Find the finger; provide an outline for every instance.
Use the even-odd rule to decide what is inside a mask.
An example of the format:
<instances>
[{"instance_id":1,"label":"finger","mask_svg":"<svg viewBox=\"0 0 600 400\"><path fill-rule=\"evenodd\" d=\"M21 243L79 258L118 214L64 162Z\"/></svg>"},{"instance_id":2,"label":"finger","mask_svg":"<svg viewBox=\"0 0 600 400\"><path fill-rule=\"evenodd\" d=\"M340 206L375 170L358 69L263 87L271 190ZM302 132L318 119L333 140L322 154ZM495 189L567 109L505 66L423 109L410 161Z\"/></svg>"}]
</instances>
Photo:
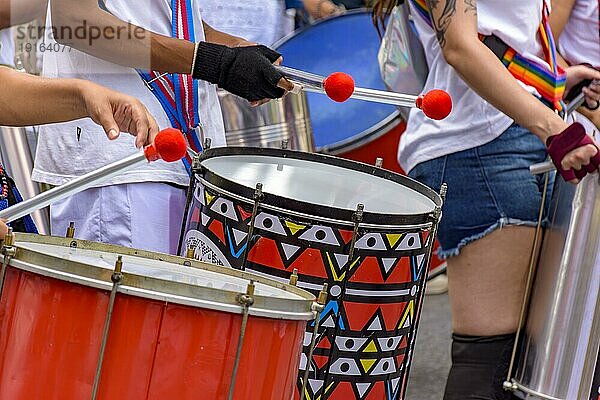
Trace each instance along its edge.
<instances>
[{"instance_id":1,"label":"finger","mask_svg":"<svg viewBox=\"0 0 600 400\"><path fill-rule=\"evenodd\" d=\"M278 87L287 91L294 91L295 89L295 84L288 80L284 77L282 77L279 81L277 85Z\"/></svg>"},{"instance_id":2,"label":"finger","mask_svg":"<svg viewBox=\"0 0 600 400\"><path fill-rule=\"evenodd\" d=\"M159 132L161 130L160 129L157 122L156 121L153 116L148 113L147 112L147 117L149 121L149 123L148 142L146 144L148 145L154 142L154 140Z\"/></svg>"},{"instance_id":3,"label":"finger","mask_svg":"<svg viewBox=\"0 0 600 400\"><path fill-rule=\"evenodd\" d=\"M274 63L274 65L278 66L282 65L283 61L283 56L279 57Z\"/></svg>"},{"instance_id":4,"label":"finger","mask_svg":"<svg viewBox=\"0 0 600 400\"><path fill-rule=\"evenodd\" d=\"M118 138L120 134L119 126L115 120L114 116L111 110L108 108L106 109L99 110L96 116L97 121L103 128L109 140L114 140Z\"/></svg>"},{"instance_id":5,"label":"finger","mask_svg":"<svg viewBox=\"0 0 600 400\"><path fill-rule=\"evenodd\" d=\"M136 147L141 148L148 142L148 138L150 127L149 122L145 114L136 119L135 123L136 139Z\"/></svg>"},{"instance_id":6,"label":"finger","mask_svg":"<svg viewBox=\"0 0 600 400\"><path fill-rule=\"evenodd\" d=\"M8 227L6 224L4 220L0 220L0 240L4 239L6 236L8 232Z\"/></svg>"}]
</instances>

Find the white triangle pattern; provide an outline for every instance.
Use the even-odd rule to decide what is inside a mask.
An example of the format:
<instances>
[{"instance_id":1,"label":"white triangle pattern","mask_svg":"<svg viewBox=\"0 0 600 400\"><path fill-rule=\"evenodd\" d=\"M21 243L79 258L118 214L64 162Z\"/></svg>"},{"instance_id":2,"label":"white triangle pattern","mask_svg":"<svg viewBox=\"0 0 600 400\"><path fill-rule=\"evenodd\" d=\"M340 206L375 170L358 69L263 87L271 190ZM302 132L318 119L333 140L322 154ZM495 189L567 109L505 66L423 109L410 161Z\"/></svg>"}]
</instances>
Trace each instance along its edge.
<instances>
[{"instance_id":1,"label":"white triangle pattern","mask_svg":"<svg viewBox=\"0 0 600 400\"><path fill-rule=\"evenodd\" d=\"M333 315L329 315L326 320L321 323L321 326L325 327L334 328L336 327L335 320L334 322Z\"/></svg>"},{"instance_id":2,"label":"white triangle pattern","mask_svg":"<svg viewBox=\"0 0 600 400\"><path fill-rule=\"evenodd\" d=\"M400 378L399 377L391 380L392 390L393 393L395 393L397 389L399 382L400 382Z\"/></svg>"},{"instance_id":3,"label":"white triangle pattern","mask_svg":"<svg viewBox=\"0 0 600 400\"><path fill-rule=\"evenodd\" d=\"M203 226L207 226L208 223L210 219L210 217L203 213L201 213L201 221Z\"/></svg>"},{"instance_id":4,"label":"white triangle pattern","mask_svg":"<svg viewBox=\"0 0 600 400\"><path fill-rule=\"evenodd\" d=\"M379 331L383 330L382 324L379 316L377 316L372 322L367 329L369 331Z\"/></svg>"},{"instance_id":5,"label":"white triangle pattern","mask_svg":"<svg viewBox=\"0 0 600 400\"><path fill-rule=\"evenodd\" d=\"M358 390L360 397L362 398L369 389L371 387L372 383L362 383L358 382L355 384Z\"/></svg>"},{"instance_id":6,"label":"white triangle pattern","mask_svg":"<svg viewBox=\"0 0 600 400\"><path fill-rule=\"evenodd\" d=\"M382 262L386 273L389 273L395 264L397 260L396 258L382 258Z\"/></svg>"},{"instance_id":7,"label":"white triangle pattern","mask_svg":"<svg viewBox=\"0 0 600 400\"><path fill-rule=\"evenodd\" d=\"M324 382L323 380L311 379L309 379L308 382L312 390L313 394L317 393L322 387Z\"/></svg>"},{"instance_id":8,"label":"white triangle pattern","mask_svg":"<svg viewBox=\"0 0 600 400\"><path fill-rule=\"evenodd\" d=\"M334 254L339 267L342 268L347 264L349 259L349 255L343 254Z\"/></svg>"},{"instance_id":9,"label":"white triangle pattern","mask_svg":"<svg viewBox=\"0 0 600 400\"><path fill-rule=\"evenodd\" d=\"M242 241L247 237L247 233L236 229L232 227L232 231L233 233L236 246L239 246Z\"/></svg>"},{"instance_id":10,"label":"white triangle pattern","mask_svg":"<svg viewBox=\"0 0 600 400\"><path fill-rule=\"evenodd\" d=\"M286 257L286 261L291 259L296 252L302 247L293 245L290 244L282 243L282 247Z\"/></svg>"}]
</instances>

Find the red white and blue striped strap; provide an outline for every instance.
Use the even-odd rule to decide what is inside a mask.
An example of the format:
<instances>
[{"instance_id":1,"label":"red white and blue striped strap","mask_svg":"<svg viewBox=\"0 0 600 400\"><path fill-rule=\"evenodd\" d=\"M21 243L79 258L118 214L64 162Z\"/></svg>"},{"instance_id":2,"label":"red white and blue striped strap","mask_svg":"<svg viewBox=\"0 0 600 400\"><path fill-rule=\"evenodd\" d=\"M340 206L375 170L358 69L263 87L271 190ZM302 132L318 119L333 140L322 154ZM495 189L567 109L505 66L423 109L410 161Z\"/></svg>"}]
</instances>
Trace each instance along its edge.
<instances>
[{"instance_id":1,"label":"red white and blue striped strap","mask_svg":"<svg viewBox=\"0 0 600 400\"><path fill-rule=\"evenodd\" d=\"M140 76L162 105L173 127L182 131L185 135L191 148L196 152L202 152L202 144L198 132L200 123L199 116L198 82L188 74L168 74L163 76L158 72L137 70ZM195 42L195 36L192 4L192 0L171 0L172 16L172 37ZM187 171L191 172L191 157L187 154L183 161Z\"/></svg>"}]
</instances>

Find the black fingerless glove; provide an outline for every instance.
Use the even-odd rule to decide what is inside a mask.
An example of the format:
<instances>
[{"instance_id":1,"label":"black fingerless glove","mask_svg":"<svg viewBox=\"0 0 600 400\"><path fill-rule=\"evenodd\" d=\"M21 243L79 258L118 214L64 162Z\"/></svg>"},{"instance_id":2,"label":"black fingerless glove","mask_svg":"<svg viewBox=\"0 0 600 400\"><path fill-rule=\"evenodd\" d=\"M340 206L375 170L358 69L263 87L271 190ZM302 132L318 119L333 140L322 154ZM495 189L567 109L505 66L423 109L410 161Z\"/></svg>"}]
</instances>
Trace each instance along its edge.
<instances>
[{"instance_id":1,"label":"black fingerless glove","mask_svg":"<svg viewBox=\"0 0 600 400\"><path fill-rule=\"evenodd\" d=\"M221 88L250 101L255 101L267 98L273 99L282 97L286 92L282 89L277 87L278 82L284 75L272 65L282 55L264 45L232 48L226 46L204 42L199 42L193 74L193 78L204 80L217 85Z\"/></svg>"}]
</instances>

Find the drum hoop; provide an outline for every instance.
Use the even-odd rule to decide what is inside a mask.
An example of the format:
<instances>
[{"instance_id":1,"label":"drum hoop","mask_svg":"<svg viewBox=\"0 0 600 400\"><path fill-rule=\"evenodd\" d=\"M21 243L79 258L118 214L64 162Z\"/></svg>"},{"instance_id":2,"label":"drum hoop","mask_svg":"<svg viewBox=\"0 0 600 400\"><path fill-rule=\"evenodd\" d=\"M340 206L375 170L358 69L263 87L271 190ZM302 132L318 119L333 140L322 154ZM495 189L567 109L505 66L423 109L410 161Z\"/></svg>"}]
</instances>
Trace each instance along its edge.
<instances>
[{"instance_id":1,"label":"drum hoop","mask_svg":"<svg viewBox=\"0 0 600 400\"><path fill-rule=\"evenodd\" d=\"M347 221L338 220L294 211L284 208L272 206L267 204L261 203L259 208L273 211L300 218L331 224L353 227L354 223ZM431 229L433 225L433 221L428 223L409 225L382 225L358 223L359 228L381 230L404 230L408 231L419 230L424 230ZM203 185L220 194L245 203L249 205L253 205L254 201L223 189L207 181L203 178L196 177Z\"/></svg>"},{"instance_id":2,"label":"drum hoop","mask_svg":"<svg viewBox=\"0 0 600 400\"><path fill-rule=\"evenodd\" d=\"M399 126L404 120L400 111L396 111L371 127L349 138L330 144L321 147L317 149L320 152L335 155L341 154L355 150L385 135L395 128Z\"/></svg>"},{"instance_id":3,"label":"drum hoop","mask_svg":"<svg viewBox=\"0 0 600 400\"><path fill-rule=\"evenodd\" d=\"M185 267L189 267L256 282L294 294L303 299L296 299L273 297L266 295L253 295L254 303L250 310L250 315L277 319L310 321L315 318L311 308L315 299L313 295L306 291L271 279L225 267L218 266L180 257L76 239L17 233L15 237L16 256L10 260L9 266L18 269L65 281L110 291L113 285L111 280L112 270L77 261L64 260L60 257L21 247L20 243L44 244L110 253L121 255L167 262ZM189 284L124 272L123 282L118 289L120 293L167 302L232 313L242 314L243 310L236 298L240 292L193 285Z\"/></svg>"},{"instance_id":4,"label":"drum hoop","mask_svg":"<svg viewBox=\"0 0 600 400\"><path fill-rule=\"evenodd\" d=\"M321 152L335 155L356 149L384 135L394 128L404 120L401 112L398 109L374 125L361 132L355 134L348 138L341 140L319 147L317 150ZM272 47L276 49L285 44L289 41L322 24L327 24L334 20L337 20L358 15L368 15L373 12L365 7L348 11L340 15L331 16L321 19L310 25L305 26L293 32L277 41ZM309 109L311 104L308 104Z\"/></svg>"},{"instance_id":5,"label":"drum hoop","mask_svg":"<svg viewBox=\"0 0 600 400\"><path fill-rule=\"evenodd\" d=\"M431 189L410 178L391 171L375 167L371 165L322 154L277 149L238 147L211 148L201 155L200 170L195 172L202 174L205 180L220 189L252 201L255 189L233 182L201 164L205 160L217 157L242 155L249 156L265 156L314 162L327 164L360 172L400 184L426 197L434 203L437 209L441 209L442 201L440 196ZM355 211L327 206L295 200L290 204L290 199L265 192L261 207L272 207L306 215L308 214L310 218L322 218L328 220L346 221L344 224L353 223L353 215ZM384 214L365 211L363 217L363 225L374 226L418 226L430 223L439 223L439 216L433 208L430 212L419 214Z\"/></svg>"}]
</instances>

